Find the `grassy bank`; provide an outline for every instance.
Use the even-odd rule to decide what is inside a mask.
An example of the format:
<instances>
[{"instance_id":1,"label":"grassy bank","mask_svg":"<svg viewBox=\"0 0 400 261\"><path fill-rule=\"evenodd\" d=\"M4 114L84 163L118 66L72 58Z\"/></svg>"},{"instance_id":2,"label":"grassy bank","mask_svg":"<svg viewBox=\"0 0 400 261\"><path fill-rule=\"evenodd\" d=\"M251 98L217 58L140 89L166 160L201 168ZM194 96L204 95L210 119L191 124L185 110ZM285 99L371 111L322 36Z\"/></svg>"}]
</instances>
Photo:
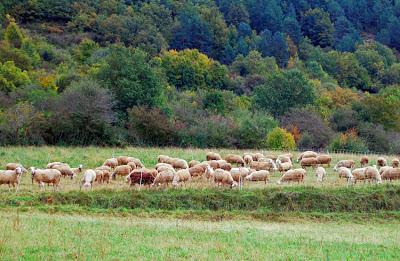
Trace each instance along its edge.
<instances>
[{"instance_id":1,"label":"grassy bank","mask_svg":"<svg viewBox=\"0 0 400 261\"><path fill-rule=\"evenodd\" d=\"M376 224L372 222L366 222L362 224L316 223L312 222L296 224L290 223L230 221L216 222L206 222L190 220L139 218L94 217L77 215L55 215L39 213L18 213L12 212L0 212L0 254L3 260L25 259L32 260L64 260L68 259L89 260L133 259L138 260L185 260L189 259L208 260L263 260L267 259L282 260L347 260L351 259L370 260L398 260L400 256L399 239L400 241L399 223Z\"/></svg>"},{"instance_id":2,"label":"grassy bank","mask_svg":"<svg viewBox=\"0 0 400 261\"><path fill-rule=\"evenodd\" d=\"M245 190L215 189L177 189L155 190L122 190L117 192L112 190L101 190L85 192L74 191L53 193L49 192L43 193L22 193L18 194L2 192L0 199L0 206L6 207L13 206L67 205L101 209L135 209L164 210L168 211L181 210L216 211L255 211L261 209L278 212L290 211L331 213L336 212L365 212L388 211L400 211L400 186L394 185L384 185L353 188L331 188L297 187L271 188Z\"/></svg>"}]
</instances>

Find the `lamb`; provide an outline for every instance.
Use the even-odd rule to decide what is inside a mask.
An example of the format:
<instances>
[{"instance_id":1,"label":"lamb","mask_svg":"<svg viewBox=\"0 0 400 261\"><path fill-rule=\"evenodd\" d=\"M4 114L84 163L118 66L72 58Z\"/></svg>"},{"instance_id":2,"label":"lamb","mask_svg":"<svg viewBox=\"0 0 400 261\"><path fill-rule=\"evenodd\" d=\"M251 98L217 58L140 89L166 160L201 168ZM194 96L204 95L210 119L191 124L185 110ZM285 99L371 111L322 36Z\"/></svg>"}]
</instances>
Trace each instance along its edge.
<instances>
[{"instance_id":1,"label":"lamb","mask_svg":"<svg viewBox=\"0 0 400 261\"><path fill-rule=\"evenodd\" d=\"M302 169L293 169L289 170L283 174L281 178L277 181L277 184L281 184L283 182L304 182L304 177L306 174L306 170L301 168ZM306 159L305 157L304 159Z\"/></svg>"},{"instance_id":2,"label":"lamb","mask_svg":"<svg viewBox=\"0 0 400 261\"><path fill-rule=\"evenodd\" d=\"M274 171L277 170L277 167L275 163L272 159L265 159L269 161L263 162L261 162L253 161L250 165L251 168L257 170L257 171L262 170Z\"/></svg>"},{"instance_id":3,"label":"lamb","mask_svg":"<svg viewBox=\"0 0 400 261\"><path fill-rule=\"evenodd\" d=\"M237 183L242 184L245 177L249 175L250 173L250 169L248 168L242 167L238 167L240 168L232 168L230 171L230 173L234 181L239 182Z\"/></svg>"},{"instance_id":4,"label":"lamb","mask_svg":"<svg viewBox=\"0 0 400 261\"><path fill-rule=\"evenodd\" d=\"M143 168L139 169L136 169L131 172L126 178L126 179L130 186L134 186L136 184L142 185L141 184L150 186L154 183L155 177L156 177L158 173L156 169L150 169Z\"/></svg>"},{"instance_id":5,"label":"lamb","mask_svg":"<svg viewBox=\"0 0 400 261\"><path fill-rule=\"evenodd\" d=\"M346 178L349 185L350 184L354 181L354 178L352 174L350 169L345 167L341 167L336 171L338 171L339 177L340 178Z\"/></svg>"},{"instance_id":6,"label":"lamb","mask_svg":"<svg viewBox=\"0 0 400 261\"><path fill-rule=\"evenodd\" d=\"M365 167L363 168L357 168L353 170L352 169L352 174L354 179L354 183L357 183L357 181L364 180L366 180L365 171L366 168Z\"/></svg>"},{"instance_id":7,"label":"lamb","mask_svg":"<svg viewBox=\"0 0 400 261\"><path fill-rule=\"evenodd\" d=\"M364 174L366 179L371 180L373 180L378 184L382 183L381 175L380 175L379 171L376 166L375 164L374 166L370 166L365 168L365 172Z\"/></svg>"},{"instance_id":8,"label":"lamb","mask_svg":"<svg viewBox=\"0 0 400 261\"><path fill-rule=\"evenodd\" d=\"M260 171L255 171L251 172L248 176L245 177L245 180L252 181L264 181L265 183L266 184L269 179L269 174L270 174L268 170L258 170Z\"/></svg>"},{"instance_id":9,"label":"lamb","mask_svg":"<svg viewBox=\"0 0 400 261\"><path fill-rule=\"evenodd\" d=\"M365 167L368 166L369 160L367 156L362 156L360 159L360 163L361 167Z\"/></svg>"},{"instance_id":10,"label":"lamb","mask_svg":"<svg viewBox=\"0 0 400 261\"><path fill-rule=\"evenodd\" d=\"M249 165L253 162L253 158L252 156L247 154L248 155L244 155L243 157L244 163L245 161L246 166L251 166Z\"/></svg>"},{"instance_id":11,"label":"lamb","mask_svg":"<svg viewBox=\"0 0 400 261\"><path fill-rule=\"evenodd\" d=\"M394 168L398 168L400 163L400 160L398 158L394 158L392 161L392 167Z\"/></svg>"},{"instance_id":12,"label":"lamb","mask_svg":"<svg viewBox=\"0 0 400 261\"><path fill-rule=\"evenodd\" d=\"M236 164L240 166L244 166L245 163L243 159L240 155L236 155L230 154L225 157L225 161L232 164Z\"/></svg>"},{"instance_id":13,"label":"lamb","mask_svg":"<svg viewBox=\"0 0 400 261\"><path fill-rule=\"evenodd\" d=\"M109 158L111 159L106 159L104 163L103 162L103 166L109 166L110 168L114 168L118 166L118 160L115 158Z\"/></svg>"},{"instance_id":14,"label":"lamb","mask_svg":"<svg viewBox=\"0 0 400 261\"><path fill-rule=\"evenodd\" d=\"M90 169L89 169L87 170L86 170L83 176L81 183L80 189L85 188L92 188L93 182L95 181L96 177L96 172L94 170Z\"/></svg>"},{"instance_id":15,"label":"lamb","mask_svg":"<svg viewBox=\"0 0 400 261\"><path fill-rule=\"evenodd\" d=\"M393 180L400 179L400 168L388 168L390 169L386 169L381 175L382 180L387 180L391 181Z\"/></svg>"},{"instance_id":16,"label":"lamb","mask_svg":"<svg viewBox=\"0 0 400 261\"><path fill-rule=\"evenodd\" d=\"M237 182L233 180L232 176L229 172L222 169L215 169L217 170L213 171L212 176L214 180L215 183L219 186L224 185L228 185L232 188L236 186L238 186L238 184Z\"/></svg>"},{"instance_id":17,"label":"lamb","mask_svg":"<svg viewBox=\"0 0 400 261\"><path fill-rule=\"evenodd\" d=\"M54 184L53 185L54 190L58 189L58 188L61 178L62 175L60 171L56 169L36 169L33 167L31 167L32 178L32 182L33 184L35 180L38 183L40 188L44 190L44 183L50 184Z\"/></svg>"},{"instance_id":18,"label":"lamb","mask_svg":"<svg viewBox=\"0 0 400 261\"><path fill-rule=\"evenodd\" d=\"M16 192L18 192L21 178L23 172L22 168L18 166L13 170L1 170L0 173L0 185L3 184L8 184L10 191L10 186L16 187Z\"/></svg>"},{"instance_id":19,"label":"lamb","mask_svg":"<svg viewBox=\"0 0 400 261\"><path fill-rule=\"evenodd\" d=\"M355 165L355 162L352 160L341 160L338 162L337 163L333 169L335 170L333 171L337 171L339 169L337 168L343 167L350 168L348 169L353 169Z\"/></svg>"},{"instance_id":20,"label":"lamb","mask_svg":"<svg viewBox=\"0 0 400 261\"><path fill-rule=\"evenodd\" d=\"M292 164L291 161L289 161L282 163L279 159L276 161L276 165L279 171L282 172L286 171L292 168Z\"/></svg>"},{"instance_id":21,"label":"lamb","mask_svg":"<svg viewBox=\"0 0 400 261\"><path fill-rule=\"evenodd\" d=\"M315 152L311 151L304 151L306 152L302 152L299 156L298 155L297 162L300 162L302 159L307 158L315 158L319 155Z\"/></svg>"},{"instance_id":22,"label":"lamb","mask_svg":"<svg viewBox=\"0 0 400 261\"><path fill-rule=\"evenodd\" d=\"M380 167L387 166L387 161L386 159L382 157L378 157L377 160L377 166Z\"/></svg>"},{"instance_id":23,"label":"lamb","mask_svg":"<svg viewBox=\"0 0 400 261\"><path fill-rule=\"evenodd\" d=\"M122 166L117 166L114 170L112 174L112 179L115 180L116 178L116 176L127 176L132 170L131 166L127 165L120 165Z\"/></svg>"},{"instance_id":24,"label":"lamb","mask_svg":"<svg viewBox=\"0 0 400 261\"><path fill-rule=\"evenodd\" d=\"M173 166L173 168L178 170L181 169L188 169L189 167L187 161L182 159L176 159L174 160L173 161L171 165Z\"/></svg>"},{"instance_id":25,"label":"lamb","mask_svg":"<svg viewBox=\"0 0 400 261\"><path fill-rule=\"evenodd\" d=\"M317 164L322 165L328 165L326 166L330 167L330 164L332 160L332 157L330 155L324 154L322 154L317 156Z\"/></svg>"},{"instance_id":26,"label":"lamb","mask_svg":"<svg viewBox=\"0 0 400 261\"><path fill-rule=\"evenodd\" d=\"M318 163L318 162L317 158L311 157L307 158L303 158L300 160L300 164L302 168L311 167L315 168Z\"/></svg>"},{"instance_id":27,"label":"lamb","mask_svg":"<svg viewBox=\"0 0 400 261\"><path fill-rule=\"evenodd\" d=\"M183 183L184 184L191 179L191 174L190 174L188 169L181 169L176 172L172 182L172 185L176 187L179 183Z\"/></svg>"},{"instance_id":28,"label":"lamb","mask_svg":"<svg viewBox=\"0 0 400 261\"><path fill-rule=\"evenodd\" d=\"M163 171L158 173L154 180L153 185L167 184L165 185L168 186L173 180L176 172L174 171L176 170L165 170Z\"/></svg>"},{"instance_id":29,"label":"lamb","mask_svg":"<svg viewBox=\"0 0 400 261\"><path fill-rule=\"evenodd\" d=\"M190 168L196 165L200 164L200 162L196 160L191 160L188 165L189 165L189 169Z\"/></svg>"},{"instance_id":30,"label":"lamb","mask_svg":"<svg viewBox=\"0 0 400 261\"><path fill-rule=\"evenodd\" d=\"M206 156L206 160L208 161L215 160L222 160L222 156L221 158L220 154L213 152L207 152Z\"/></svg>"},{"instance_id":31,"label":"lamb","mask_svg":"<svg viewBox=\"0 0 400 261\"><path fill-rule=\"evenodd\" d=\"M326 175L326 172L324 168L320 166L316 169L316 172L317 182L321 182L321 184L324 180Z\"/></svg>"}]
</instances>

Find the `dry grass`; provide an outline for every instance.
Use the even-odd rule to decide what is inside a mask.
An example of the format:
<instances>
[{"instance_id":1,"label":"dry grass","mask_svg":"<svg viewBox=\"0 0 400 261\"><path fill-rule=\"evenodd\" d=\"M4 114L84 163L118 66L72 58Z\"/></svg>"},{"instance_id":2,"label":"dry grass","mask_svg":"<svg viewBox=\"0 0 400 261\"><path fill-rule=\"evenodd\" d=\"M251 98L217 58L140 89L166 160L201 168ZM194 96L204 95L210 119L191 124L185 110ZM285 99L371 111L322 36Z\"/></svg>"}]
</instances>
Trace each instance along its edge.
<instances>
[{"instance_id":1,"label":"dry grass","mask_svg":"<svg viewBox=\"0 0 400 261\"><path fill-rule=\"evenodd\" d=\"M148 167L152 167L156 164L157 156L161 154L182 158L189 161L193 159L203 161L208 150L198 149L162 148L141 148L129 147L124 149L118 148L78 147L3 147L0 153L0 163L3 167L7 162L20 162L26 167L34 166L38 168L42 168L46 166L48 162L57 161L68 162L73 168L83 163L86 168L93 168L101 165L105 159L114 156L125 155L137 157ZM337 187L346 186L345 181L338 178L336 174L331 167L327 169L326 183L322 184L317 184L313 168L309 168L304 184L286 184L282 186L306 186L329 187ZM99 189L108 188L117 190L129 188L121 178L108 184L95 184L94 189ZM271 182L266 185L263 183L249 183L245 184L245 188L277 187L276 182L279 179L280 173L274 173L271 178ZM79 189L79 185L80 177L74 180L62 179L60 190L65 191L75 190ZM350 154L331 154L333 158L333 164L342 159L353 159L358 163L360 155ZM29 175L24 176L21 188L22 191L38 191L38 186L32 186ZM195 188L213 187L215 185L203 180L194 180L186 187ZM233 153L241 154L250 150L223 150L212 149L222 155ZM375 164L375 160L378 155L370 155L371 164ZM265 151L260 151L266 154L272 154L279 155L279 152ZM360 184L356 186L367 186L371 184ZM0 190L8 190L4 185ZM297 162L294 167L300 167ZM293 152L296 158L298 153ZM393 157L388 157L389 160Z\"/></svg>"}]
</instances>

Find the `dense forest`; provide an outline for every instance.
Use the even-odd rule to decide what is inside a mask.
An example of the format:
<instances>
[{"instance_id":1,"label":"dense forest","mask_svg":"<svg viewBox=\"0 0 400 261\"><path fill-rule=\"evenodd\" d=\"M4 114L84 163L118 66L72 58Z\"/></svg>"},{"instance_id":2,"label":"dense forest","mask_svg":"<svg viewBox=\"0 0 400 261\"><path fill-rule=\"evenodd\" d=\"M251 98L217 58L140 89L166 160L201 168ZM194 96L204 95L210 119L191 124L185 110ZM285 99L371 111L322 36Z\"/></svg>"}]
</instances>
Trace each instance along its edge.
<instances>
[{"instance_id":1,"label":"dense forest","mask_svg":"<svg viewBox=\"0 0 400 261\"><path fill-rule=\"evenodd\" d=\"M400 153L400 63L398 55L400 48L400 1L377 0L149 0L2 0L0 6L0 145L110 145L221 147L285 149L320 149Z\"/></svg>"}]
</instances>

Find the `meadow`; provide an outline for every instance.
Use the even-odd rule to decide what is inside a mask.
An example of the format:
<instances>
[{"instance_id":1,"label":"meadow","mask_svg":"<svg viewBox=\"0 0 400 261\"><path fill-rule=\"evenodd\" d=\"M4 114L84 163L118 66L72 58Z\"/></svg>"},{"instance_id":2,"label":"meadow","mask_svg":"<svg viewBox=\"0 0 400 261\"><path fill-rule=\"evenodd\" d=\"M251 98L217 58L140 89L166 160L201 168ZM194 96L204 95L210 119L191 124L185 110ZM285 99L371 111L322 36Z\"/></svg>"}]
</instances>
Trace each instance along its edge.
<instances>
[{"instance_id":1,"label":"meadow","mask_svg":"<svg viewBox=\"0 0 400 261\"><path fill-rule=\"evenodd\" d=\"M92 191L79 191L80 176L73 180L62 178L60 190L54 193L48 186L45 191L40 191L37 184L31 185L30 174L24 175L20 191L16 193L5 186L0 186L0 259L5 260L72 260L122 260L126 259L157 260L176 260L197 259L204 260L263 259L286 260L347 260L351 259L372 260L398 260L400 256L400 186L398 181L379 185L364 183L348 186L344 180L340 180L332 169L333 164L327 171L329 176L324 184L317 184L313 169L309 169L304 184L291 184L277 185L278 173L273 174L269 183L245 183L243 190L223 188L216 188L210 181L196 180L181 188L158 188L148 189L130 188L121 178L108 184L95 184ZM2 166L9 162L20 162L26 167L44 167L49 161L65 161L73 167L83 163L85 168L92 168L101 165L104 160L113 156L126 155L140 158L148 168L156 164L157 155L162 154L187 159L205 160L206 149L153 148L43 147L3 147L0 151L0 162ZM360 155L344 154L331 154L335 163L341 159L354 159L357 163ZM245 151L231 150L212 150L222 154L235 153L240 154ZM378 155L369 155L372 165ZM263 151L263 153L280 153Z\"/></svg>"}]
</instances>

